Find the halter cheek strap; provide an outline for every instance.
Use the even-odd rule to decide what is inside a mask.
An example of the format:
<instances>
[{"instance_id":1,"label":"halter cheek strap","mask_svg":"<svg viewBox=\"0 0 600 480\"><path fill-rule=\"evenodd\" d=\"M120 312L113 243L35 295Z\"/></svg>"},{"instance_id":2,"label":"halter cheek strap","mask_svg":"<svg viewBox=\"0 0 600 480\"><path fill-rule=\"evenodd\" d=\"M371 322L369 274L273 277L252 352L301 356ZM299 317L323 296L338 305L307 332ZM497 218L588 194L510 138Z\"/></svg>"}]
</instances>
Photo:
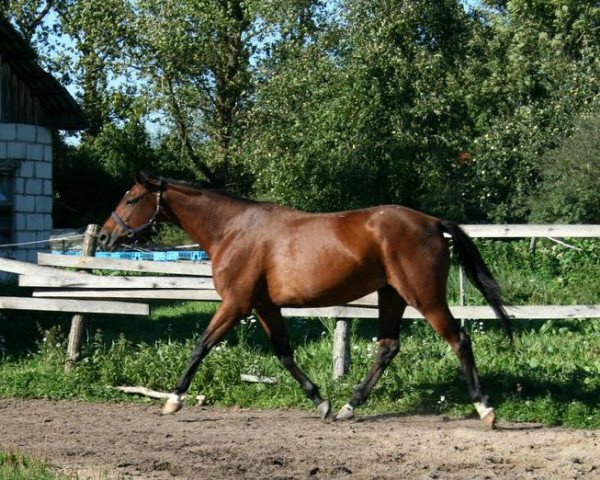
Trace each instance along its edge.
<instances>
[{"instance_id":1,"label":"halter cheek strap","mask_svg":"<svg viewBox=\"0 0 600 480\"><path fill-rule=\"evenodd\" d=\"M158 187L158 191L156 193L156 207L154 212L150 219L141 225L137 227L133 228L129 227L125 221L118 215L116 211L112 211L111 217L120 228L124 231L125 235L129 237L134 237L138 233L152 226L156 221L156 219L161 209L161 203L164 184L165 182L161 181Z\"/></svg>"}]
</instances>

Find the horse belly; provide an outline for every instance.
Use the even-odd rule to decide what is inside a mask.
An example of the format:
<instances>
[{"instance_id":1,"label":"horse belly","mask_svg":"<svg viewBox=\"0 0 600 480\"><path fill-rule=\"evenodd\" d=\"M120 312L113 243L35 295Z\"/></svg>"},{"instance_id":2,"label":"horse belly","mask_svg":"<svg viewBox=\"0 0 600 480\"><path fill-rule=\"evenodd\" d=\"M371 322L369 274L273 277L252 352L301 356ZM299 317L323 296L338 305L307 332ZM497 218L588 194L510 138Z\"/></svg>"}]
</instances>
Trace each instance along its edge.
<instances>
[{"instance_id":1,"label":"horse belly","mask_svg":"<svg viewBox=\"0 0 600 480\"><path fill-rule=\"evenodd\" d=\"M316 265L299 264L292 268L285 268L267 278L268 289L271 300L277 305L283 307L309 307L332 306L346 303L379 289L386 284L385 276L383 270L372 265L345 264L340 261L337 262L327 262Z\"/></svg>"}]
</instances>

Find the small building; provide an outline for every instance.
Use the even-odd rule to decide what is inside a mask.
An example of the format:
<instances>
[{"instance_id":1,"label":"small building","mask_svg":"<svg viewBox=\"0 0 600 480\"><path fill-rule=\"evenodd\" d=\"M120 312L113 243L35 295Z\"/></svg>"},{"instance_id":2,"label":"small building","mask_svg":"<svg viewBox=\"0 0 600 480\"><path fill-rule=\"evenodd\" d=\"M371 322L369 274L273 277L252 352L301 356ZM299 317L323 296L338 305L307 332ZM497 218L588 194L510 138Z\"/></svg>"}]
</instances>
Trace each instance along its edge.
<instances>
[{"instance_id":1,"label":"small building","mask_svg":"<svg viewBox=\"0 0 600 480\"><path fill-rule=\"evenodd\" d=\"M7 19L0 15L0 256L35 262L37 251L48 247L39 241L49 240L52 230L52 203L53 195L52 180L53 132L60 130L80 130L86 128L87 122L81 108L65 88L49 73L40 66L35 52L12 26Z\"/></svg>"}]
</instances>

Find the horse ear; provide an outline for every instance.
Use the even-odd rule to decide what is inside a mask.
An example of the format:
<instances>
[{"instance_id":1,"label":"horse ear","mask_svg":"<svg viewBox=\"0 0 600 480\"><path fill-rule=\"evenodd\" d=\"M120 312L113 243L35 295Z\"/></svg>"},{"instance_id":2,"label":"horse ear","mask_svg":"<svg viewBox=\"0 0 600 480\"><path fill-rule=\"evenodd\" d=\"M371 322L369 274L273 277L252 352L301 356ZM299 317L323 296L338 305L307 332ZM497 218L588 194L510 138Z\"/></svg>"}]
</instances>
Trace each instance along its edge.
<instances>
[{"instance_id":1,"label":"horse ear","mask_svg":"<svg viewBox=\"0 0 600 480\"><path fill-rule=\"evenodd\" d=\"M146 186L148 182L148 176L147 172L143 171L142 171L135 173L134 178L136 183L143 186Z\"/></svg>"},{"instance_id":2,"label":"horse ear","mask_svg":"<svg viewBox=\"0 0 600 480\"><path fill-rule=\"evenodd\" d=\"M144 172L136 172L133 177L138 185L144 185L146 184L146 180L147 178Z\"/></svg>"}]
</instances>

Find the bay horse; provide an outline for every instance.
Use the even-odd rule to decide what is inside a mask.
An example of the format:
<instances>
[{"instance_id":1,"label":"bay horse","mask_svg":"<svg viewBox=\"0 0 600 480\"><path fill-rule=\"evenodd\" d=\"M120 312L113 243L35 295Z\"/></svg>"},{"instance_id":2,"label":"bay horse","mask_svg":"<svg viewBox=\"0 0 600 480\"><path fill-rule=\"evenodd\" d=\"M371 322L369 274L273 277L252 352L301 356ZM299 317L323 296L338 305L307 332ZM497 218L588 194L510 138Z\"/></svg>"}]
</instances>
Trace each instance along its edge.
<instances>
[{"instance_id":1,"label":"bay horse","mask_svg":"<svg viewBox=\"0 0 600 480\"><path fill-rule=\"evenodd\" d=\"M356 407L364 403L371 390L399 350L400 323L406 306L410 305L420 311L436 332L446 340L459 359L471 399L484 424L493 429L495 418L494 410L489 404L478 377L469 336L452 315L446 301L446 286L449 269L449 252L444 233L451 236L460 261L474 285L479 289L500 320L508 337L512 339L511 325L502 305L500 289L473 242L458 225L402 206L390 205L335 213L310 213L274 204L253 201L188 182L167 179L142 172L136 176L134 184L104 224L98 238L101 248L112 249L127 237L133 237L159 221L168 221L182 228L207 251L212 263L214 287L223 300L191 354L188 364L163 409L162 414L173 414L182 408L181 397L188 389L200 362L228 331L254 310L280 361L300 385L323 419L330 416L330 402L320 396L319 389L296 364L281 313L282 307L319 307L341 305L373 292L378 291L378 347L372 368L336 416L337 420L352 419Z\"/></svg>"}]
</instances>

